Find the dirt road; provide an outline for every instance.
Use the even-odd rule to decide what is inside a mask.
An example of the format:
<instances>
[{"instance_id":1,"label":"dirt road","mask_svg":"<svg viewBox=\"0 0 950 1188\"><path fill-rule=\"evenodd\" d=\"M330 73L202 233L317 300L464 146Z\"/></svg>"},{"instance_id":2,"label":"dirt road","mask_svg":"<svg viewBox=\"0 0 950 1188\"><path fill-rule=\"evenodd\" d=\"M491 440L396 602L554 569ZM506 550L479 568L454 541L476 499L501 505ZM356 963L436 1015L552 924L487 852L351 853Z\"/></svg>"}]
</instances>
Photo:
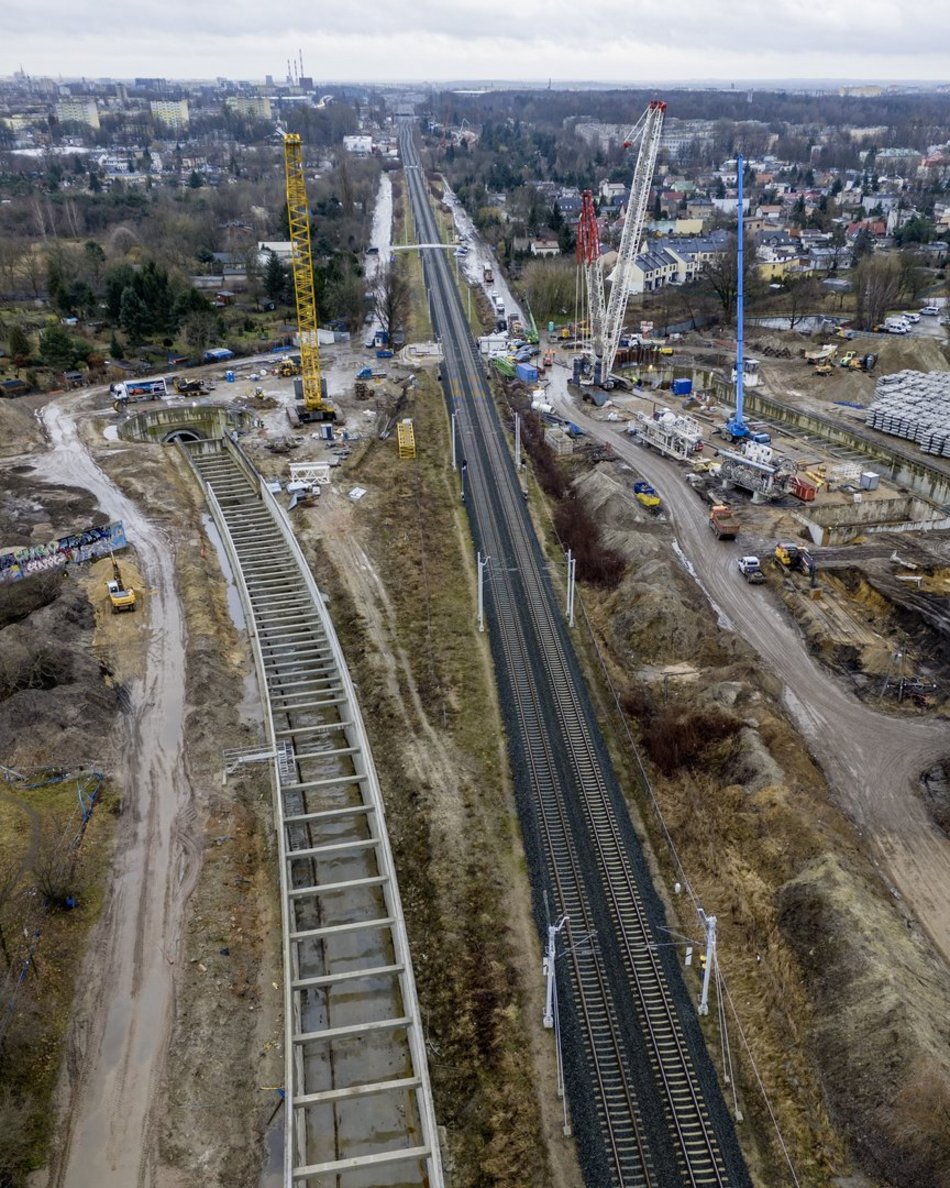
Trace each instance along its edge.
<instances>
[{"instance_id":1,"label":"dirt road","mask_svg":"<svg viewBox=\"0 0 950 1188\"><path fill-rule=\"evenodd\" d=\"M550 393L557 407L598 439L609 442L615 451L656 487L673 521L683 558L724 625L742 635L784 685L784 701L791 716L826 775L839 804L865 836L895 895L905 901L945 958L950 962L950 907L945 892L950 883L950 844L931 821L916 790L919 773L950 753L950 724L941 720L900 718L871 710L808 654L798 627L763 587L748 586L735 568L742 543L717 542L708 528L706 508L685 482L680 466L637 444L611 424L595 421L564 395Z\"/></svg>"},{"instance_id":2,"label":"dirt road","mask_svg":"<svg viewBox=\"0 0 950 1188\"><path fill-rule=\"evenodd\" d=\"M86 968L87 984L80 993L69 1053L63 1135L48 1183L66 1188L123 1188L158 1184L153 1110L160 1086L173 1004L174 977L181 942L183 907L199 868L192 823L193 794L183 760L185 645L182 612L176 590L171 542L118 489L94 462L69 413L57 401L43 409L43 422L52 444L48 454L34 461L38 475L49 481L80 486L94 493L106 515L123 519L128 537L134 545L147 588L137 626L149 633L145 676L130 686L131 708L123 724L121 782L126 788L112 883Z\"/></svg>"}]
</instances>

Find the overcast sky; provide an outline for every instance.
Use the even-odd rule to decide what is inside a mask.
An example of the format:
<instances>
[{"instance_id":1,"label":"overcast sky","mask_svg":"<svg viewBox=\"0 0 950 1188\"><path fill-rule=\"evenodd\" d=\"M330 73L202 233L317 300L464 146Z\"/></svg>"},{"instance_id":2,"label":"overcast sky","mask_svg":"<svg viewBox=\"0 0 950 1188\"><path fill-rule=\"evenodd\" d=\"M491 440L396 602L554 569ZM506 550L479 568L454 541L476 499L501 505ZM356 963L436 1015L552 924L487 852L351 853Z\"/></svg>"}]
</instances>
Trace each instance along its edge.
<instances>
[{"instance_id":1,"label":"overcast sky","mask_svg":"<svg viewBox=\"0 0 950 1188\"><path fill-rule=\"evenodd\" d=\"M318 81L511 80L602 80L632 85L712 79L726 82L775 79L950 80L950 5L893 0L681 0L661 6L652 0L531 0L378 0L374 3L304 3L274 7L247 0L102 0L85 4L69 0L6 0L0 49L0 74L8 75L21 68L31 75L110 77L285 78L288 59L303 50L304 73Z\"/></svg>"}]
</instances>

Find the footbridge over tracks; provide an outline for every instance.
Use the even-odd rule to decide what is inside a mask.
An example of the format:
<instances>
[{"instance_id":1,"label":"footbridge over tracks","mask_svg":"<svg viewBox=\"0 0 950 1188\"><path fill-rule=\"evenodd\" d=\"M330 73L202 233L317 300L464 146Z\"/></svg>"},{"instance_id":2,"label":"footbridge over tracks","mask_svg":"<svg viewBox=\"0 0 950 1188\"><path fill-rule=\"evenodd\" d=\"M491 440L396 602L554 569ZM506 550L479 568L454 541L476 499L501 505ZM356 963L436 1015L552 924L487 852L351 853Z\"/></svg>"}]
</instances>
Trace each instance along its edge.
<instances>
[{"instance_id":1,"label":"footbridge over tracks","mask_svg":"<svg viewBox=\"0 0 950 1188\"><path fill-rule=\"evenodd\" d=\"M285 515L239 447L228 438L181 444L201 482L241 592L262 692L266 733L263 754L272 764L282 900L286 1072L285 1188L331 1184L353 1188L441 1188L444 1183L419 1009L377 777L351 680L324 602Z\"/></svg>"}]
</instances>

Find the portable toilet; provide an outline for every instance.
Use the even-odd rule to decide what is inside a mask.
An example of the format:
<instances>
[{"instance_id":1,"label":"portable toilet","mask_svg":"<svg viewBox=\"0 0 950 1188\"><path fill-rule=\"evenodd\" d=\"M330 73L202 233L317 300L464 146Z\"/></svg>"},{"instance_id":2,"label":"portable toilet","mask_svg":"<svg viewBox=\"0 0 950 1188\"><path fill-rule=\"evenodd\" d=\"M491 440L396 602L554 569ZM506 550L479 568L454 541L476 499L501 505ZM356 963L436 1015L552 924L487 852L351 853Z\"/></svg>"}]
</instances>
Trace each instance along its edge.
<instances>
[{"instance_id":1,"label":"portable toilet","mask_svg":"<svg viewBox=\"0 0 950 1188\"><path fill-rule=\"evenodd\" d=\"M225 373L225 381L231 383L235 382L235 374L233 370L227 370Z\"/></svg>"}]
</instances>

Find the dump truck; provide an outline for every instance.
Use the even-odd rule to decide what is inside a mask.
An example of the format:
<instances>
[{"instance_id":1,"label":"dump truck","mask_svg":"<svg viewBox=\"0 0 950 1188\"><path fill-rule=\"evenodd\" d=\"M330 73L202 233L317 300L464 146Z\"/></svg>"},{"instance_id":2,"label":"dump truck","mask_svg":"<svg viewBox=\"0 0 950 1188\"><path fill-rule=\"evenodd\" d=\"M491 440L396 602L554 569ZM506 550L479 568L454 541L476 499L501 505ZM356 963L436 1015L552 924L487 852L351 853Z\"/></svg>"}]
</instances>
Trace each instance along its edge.
<instances>
[{"instance_id":1,"label":"dump truck","mask_svg":"<svg viewBox=\"0 0 950 1188\"><path fill-rule=\"evenodd\" d=\"M136 604L136 596L133 590L125 585L117 562L113 555L112 562L113 578L107 581L107 590L113 615L124 611L134 611Z\"/></svg>"},{"instance_id":2,"label":"dump truck","mask_svg":"<svg viewBox=\"0 0 950 1188\"><path fill-rule=\"evenodd\" d=\"M806 363L811 364L819 364L833 359L837 350L836 344L827 344L819 347L807 350L803 353Z\"/></svg>"},{"instance_id":3,"label":"dump truck","mask_svg":"<svg viewBox=\"0 0 950 1188\"><path fill-rule=\"evenodd\" d=\"M740 531L740 524L731 508L725 504L716 504L711 507L709 518L709 526L718 540L734 540Z\"/></svg>"}]
</instances>

